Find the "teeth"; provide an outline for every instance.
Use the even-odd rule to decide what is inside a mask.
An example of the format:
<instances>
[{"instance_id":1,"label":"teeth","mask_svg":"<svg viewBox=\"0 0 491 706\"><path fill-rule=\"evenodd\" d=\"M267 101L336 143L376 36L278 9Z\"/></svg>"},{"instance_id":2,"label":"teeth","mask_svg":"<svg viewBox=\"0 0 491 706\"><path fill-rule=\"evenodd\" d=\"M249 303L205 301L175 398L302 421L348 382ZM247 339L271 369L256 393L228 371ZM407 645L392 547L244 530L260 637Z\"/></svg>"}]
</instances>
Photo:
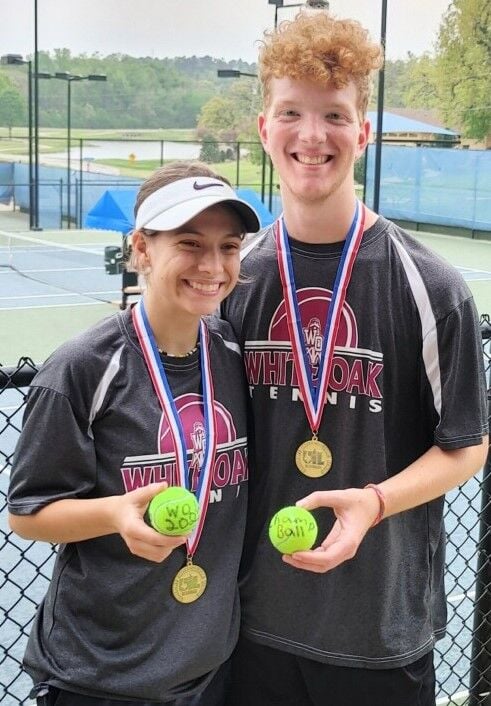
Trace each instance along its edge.
<instances>
[{"instance_id":1,"label":"teeth","mask_svg":"<svg viewBox=\"0 0 491 706\"><path fill-rule=\"evenodd\" d=\"M326 163L329 159L327 155L310 156L306 155L302 155L297 153L297 158L299 162L306 164L313 165L317 165Z\"/></svg>"},{"instance_id":2,"label":"teeth","mask_svg":"<svg viewBox=\"0 0 491 706\"><path fill-rule=\"evenodd\" d=\"M218 283L213 283L207 284L195 282L189 282L190 286L194 289L208 293L213 293L218 291L220 284Z\"/></svg>"}]
</instances>

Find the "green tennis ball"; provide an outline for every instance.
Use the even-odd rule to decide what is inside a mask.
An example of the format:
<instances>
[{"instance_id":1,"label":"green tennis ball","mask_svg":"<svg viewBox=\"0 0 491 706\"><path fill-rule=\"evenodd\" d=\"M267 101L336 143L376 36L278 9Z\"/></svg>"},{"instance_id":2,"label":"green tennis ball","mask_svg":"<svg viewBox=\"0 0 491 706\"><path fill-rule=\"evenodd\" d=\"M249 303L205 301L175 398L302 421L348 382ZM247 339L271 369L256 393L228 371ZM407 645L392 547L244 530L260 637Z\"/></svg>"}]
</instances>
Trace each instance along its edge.
<instances>
[{"instance_id":1,"label":"green tennis ball","mask_svg":"<svg viewBox=\"0 0 491 706\"><path fill-rule=\"evenodd\" d=\"M289 506L279 510L272 518L269 525L269 538L274 547L283 554L291 554L297 551L309 550L314 544L316 540L318 531L317 523L313 515L307 510L301 507L295 506Z\"/></svg>"},{"instance_id":2,"label":"green tennis ball","mask_svg":"<svg viewBox=\"0 0 491 706\"><path fill-rule=\"evenodd\" d=\"M197 524L199 517L199 506L194 494L184 488L177 486L172 486L162 491L153 497L149 504L147 512L150 524L157 531L162 534L173 536L185 535L190 533Z\"/></svg>"}]
</instances>

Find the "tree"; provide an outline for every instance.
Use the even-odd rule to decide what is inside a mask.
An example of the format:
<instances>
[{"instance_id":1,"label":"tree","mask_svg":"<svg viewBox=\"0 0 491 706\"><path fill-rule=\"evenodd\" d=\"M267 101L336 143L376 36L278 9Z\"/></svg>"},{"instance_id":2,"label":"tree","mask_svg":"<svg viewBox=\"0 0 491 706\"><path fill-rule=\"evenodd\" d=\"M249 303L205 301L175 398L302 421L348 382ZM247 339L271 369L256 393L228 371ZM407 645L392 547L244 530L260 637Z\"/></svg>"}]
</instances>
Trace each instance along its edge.
<instances>
[{"instance_id":1,"label":"tree","mask_svg":"<svg viewBox=\"0 0 491 706\"><path fill-rule=\"evenodd\" d=\"M404 104L407 106L414 106L426 109L439 109L439 104L437 90L438 79L437 81L436 59L425 53L422 57L417 57L410 55L407 62L405 77Z\"/></svg>"},{"instance_id":2,"label":"tree","mask_svg":"<svg viewBox=\"0 0 491 706\"><path fill-rule=\"evenodd\" d=\"M214 136L209 134L207 135L203 135L202 140L202 144L199 157L203 162L210 163L216 163L221 161L221 156L219 147L217 141Z\"/></svg>"},{"instance_id":3,"label":"tree","mask_svg":"<svg viewBox=\"0 0 491 706\"><path fill-rule=\"evenodd\" d=\"M235 139L236 135L236 112L234 103L232 99L225 96L214 96L204 105L199 113L197 126L200 137L205 132L218 138L227 139Z\"/></svg>"},{"instance_id":4,"label":"tree","mask_svg":"<svg viewBox=\"0 0 491 706\"><path fill-rule=\"evenodd\" d=\"M439 106L447 124L460 125L464 136L481 139L491 132L491 5L488 0L453 0L443 19L440 29L437 46L436 69L436 89Z\"/></svg>"},{"instance_id":5,"label":"tree","mask_svg":"<svg viewBox=\"0 0 491 706\"><path fill-rule=\"evenodd\" d=\"M6 125L9 129L9 138L11 138L12 127L15 125L22 125L25 121L25 104L20 94L13 88L8 88L0 93L0 125Z\"/></svg>"}]
</instances>

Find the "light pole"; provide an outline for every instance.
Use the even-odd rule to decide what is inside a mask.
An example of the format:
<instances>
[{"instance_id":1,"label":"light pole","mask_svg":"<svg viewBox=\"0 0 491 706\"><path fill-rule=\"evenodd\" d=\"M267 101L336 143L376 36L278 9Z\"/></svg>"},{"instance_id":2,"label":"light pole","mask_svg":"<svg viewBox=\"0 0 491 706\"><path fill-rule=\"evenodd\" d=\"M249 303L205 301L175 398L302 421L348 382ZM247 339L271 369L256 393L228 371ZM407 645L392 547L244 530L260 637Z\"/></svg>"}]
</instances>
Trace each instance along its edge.
<instances>
[{"instance_id":1,"label":"light pole","mask_svg":"<svg viewBox=\"0 0 491 706\"><path fill-rule=\"evenodd\" d=\"M103 74L95 74L83 75L71 74L68 72L55 72L54 78L67 81L67 228L71 229L71 141L71 86L72 82L79 82L84 80L93 81L107 81L107 76Z\"/></svg>"},{"instance_id":2,"label":"light pole","mask_svg":"<svg viewBox=\"0 0 491 706\"><path fill-rule=\"evenodd\" d=\"M38 81L39 77L38 52L38 5L37 0L34 0L34 60L33 91L32 95L33 101L33 127L34 149L34 170L33 209L33 230L41 230L39 223L39 85Z\"/></svg>"},{"instance_id":3,"label":"light pole","mask_svg":"<svg viewBox=\"0 0 491 706\"><path fill-rule=\"evenodd\" d=\"M387 0L382 0L381 21L381 43L383 51L383 63L379 73L377 103L377 126L375 152L374 183L373 210L378 213L379 208L380 196L381 160L383 119L384 97L385 59L386 34L387 14Z\"/></svg>"},{"instance_id":4,"label":"light pole","mask_svg":"<svg viewBox=\"0 0 491 706\"><path fill-rule=\"evenodd\" d=\"M268 4L274 5L275 9L274 22L274 27L276 31L278 23L278 8L304 7L308 4L306 3L284 4L284 0L268 0ZM269 196L268 203L269 211L272 212L273 188L273 179L274 169L271 157L269 157Z\"/></svg>"},{"instance_id":5,"label":"light pole","mask_svg":"<svg viewBox=\"0 0 491 706\"><path fill-rule=\"evenodd\" d=\"M268 0L268 4L274 5L275 7L274 26L276 30L278 22L278 8L286 8L293 7L291 8L299 7L303 7L309 4L307 3L284 4L284 0Z\"/></svg>"},{"instance_id":6,"label":"light pole","mask_svg":"<svg viewBox=\"0 0 491 706\"><path fill-rule=\"evenodd\" d=\"M217 76L221 78L238 78L241 76L252 77L257 78L257 74L250 73L244 72L238 70L230 69L217 69Z\"/></svg>"},{"instance_id":7,"label":"light pole","mask_svg":"<svg viewBox=\"0 0 491 706\"><path fill-rule=\"evenodd\" d=\"M8 54L0 57L0 63L6 65L27 65L28 69L28 136L29 184L29 228L32 229L34 222L34 208L33 157L33 136L32 93L32 65L30 60L24 60L21 55L15 54Z\"/></svg>"}]
</instances>

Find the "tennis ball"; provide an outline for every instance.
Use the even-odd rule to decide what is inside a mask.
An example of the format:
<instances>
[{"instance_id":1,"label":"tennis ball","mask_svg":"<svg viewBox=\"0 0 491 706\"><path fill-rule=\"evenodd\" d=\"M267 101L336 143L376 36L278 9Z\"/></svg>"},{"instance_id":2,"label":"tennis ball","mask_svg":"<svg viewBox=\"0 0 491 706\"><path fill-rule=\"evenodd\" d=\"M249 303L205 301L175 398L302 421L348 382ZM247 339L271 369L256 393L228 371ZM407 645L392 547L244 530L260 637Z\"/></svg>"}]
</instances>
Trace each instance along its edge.
<instances>
[{"instance_id":1,"label":"tennis ball","mask_svg":"<svg viewBox=\"0 0 491 706\"><path fill-rule=\"evenodd\" d=\"M176 536L188 534L193 530L197 523L199 518L199 506L194 494L184 488L177 486L172 486L162 491L153 497L149 504L147 512L149 521L151 525L154 529L162 534Z\"/></svg>"},{"instance_id":2,"label":"tennis ball","mask_svg":"<svg viewBox=\"0 0 491 706\"><path fill-rule=\"evenodd\" d=\"M289 506L279 510L272 518L269 525L269 538L274 547L283 554L292 554L293 552L307 550L313 546L316 540L318 531L317 523L313 515L307 510L301 507L295 506Z\"/></svg>"}]
</instances>

